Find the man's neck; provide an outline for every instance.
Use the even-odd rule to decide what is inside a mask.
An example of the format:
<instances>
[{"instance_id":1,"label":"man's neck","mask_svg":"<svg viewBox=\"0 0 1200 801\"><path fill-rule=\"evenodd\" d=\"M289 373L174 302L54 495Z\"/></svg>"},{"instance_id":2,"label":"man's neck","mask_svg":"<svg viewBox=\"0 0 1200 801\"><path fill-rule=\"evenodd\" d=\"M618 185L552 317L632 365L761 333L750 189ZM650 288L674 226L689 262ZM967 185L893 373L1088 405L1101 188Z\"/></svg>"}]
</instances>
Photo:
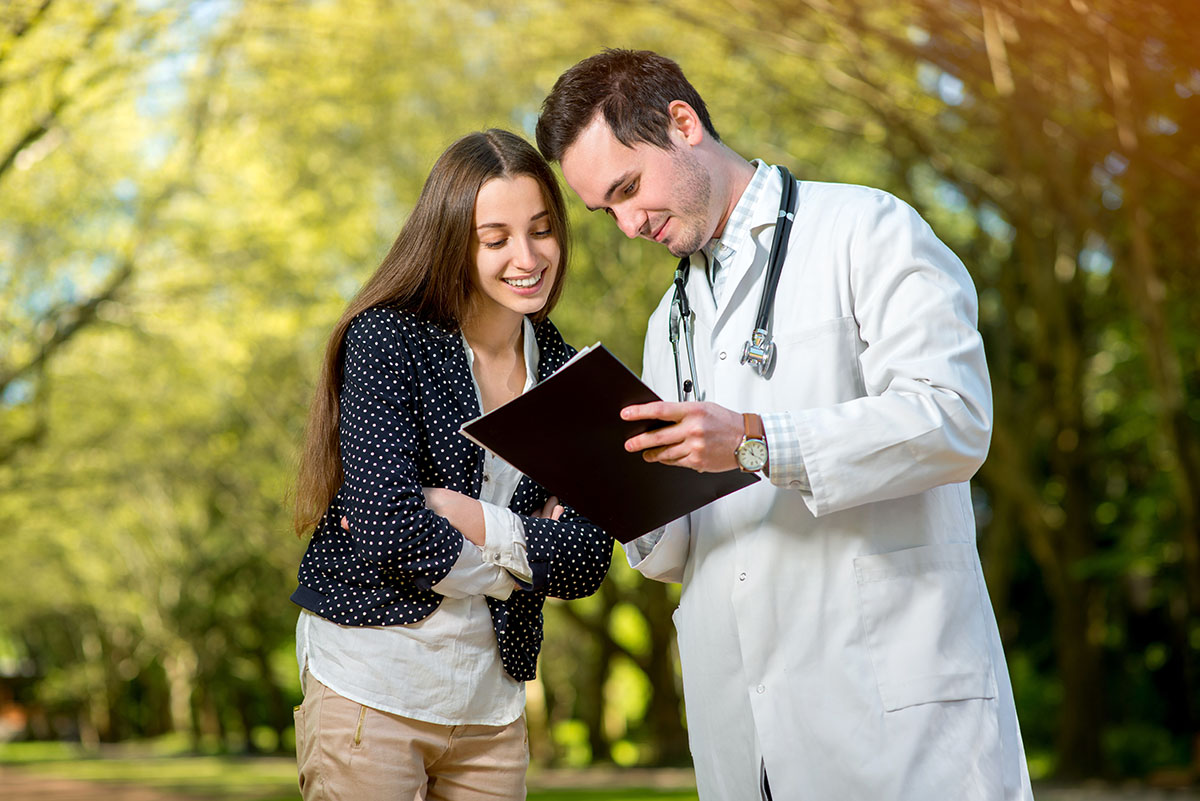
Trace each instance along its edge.
<instances>
[{"instance_id":1,"label":"man's neck","mask_svg":"<svg viewBox=\"0 0 1200 801\"><path fill-rule=\"evenodd\" d=\"M755 166L727 147L724 147L721 159L718 164L717 172L721 186L717 187L723 190L726 200L719 222L713 234L713 239L718 239L723 235L725 227L734 209L745 192L755 173Z\"/></svg>"}]
</instances>

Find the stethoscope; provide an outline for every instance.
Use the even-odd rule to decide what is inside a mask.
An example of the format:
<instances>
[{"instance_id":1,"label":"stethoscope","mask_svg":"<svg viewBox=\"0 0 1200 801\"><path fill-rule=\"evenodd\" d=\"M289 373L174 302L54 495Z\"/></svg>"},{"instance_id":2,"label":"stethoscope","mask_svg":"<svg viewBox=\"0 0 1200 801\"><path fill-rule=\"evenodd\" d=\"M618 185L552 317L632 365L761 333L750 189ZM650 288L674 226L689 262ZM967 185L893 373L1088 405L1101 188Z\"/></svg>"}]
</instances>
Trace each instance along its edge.
<instances>
[{"instance_id":1,"label":"stethoscope","mask_svg":"<svg viewBox=\"0 0 1200 801\"><path fill-rule=\"evenodd\" d=\"M774 299L785 259L791 227L794 221L796 197L795 183L789 170L783 166L777 166L783 180L778 217L768 261L766 277L751 338L745 343L740 363L749 365L760 377L769 378L775 364L776 350L769 328ZM690 265L690 255L681 258L675 273L669 335L674 357L679 401L703 398L698 386L694 347L694 315L687 297L686 288ZM685 341L689 378L684 380L679 347L681 332Z\"/></svg>"}]
</instances>

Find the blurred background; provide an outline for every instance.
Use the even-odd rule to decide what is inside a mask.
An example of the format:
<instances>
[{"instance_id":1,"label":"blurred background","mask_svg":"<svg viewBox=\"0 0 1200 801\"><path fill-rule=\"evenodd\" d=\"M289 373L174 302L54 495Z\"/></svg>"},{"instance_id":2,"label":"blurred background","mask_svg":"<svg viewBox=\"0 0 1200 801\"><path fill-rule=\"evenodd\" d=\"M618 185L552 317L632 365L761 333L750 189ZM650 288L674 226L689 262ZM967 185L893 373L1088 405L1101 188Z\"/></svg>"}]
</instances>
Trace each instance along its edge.
<instances>
[{"instance_id":1,"label":"blurred background","mask_svg":"<svg viewBox=\"0 0 1200 801\"><path fill-rule=\"evenodd\" d=\"M462 132L498 125L531 137L541 100L564 68L605 46L651 48L676 59L707 101L719 134L740 154L786 164L802 179L864 183L890 190L916 207L965 262L976 282L997 410L991 454L973 484L981 555L1007 652L1031 770L1038 780L1135 779L1159 786L1186 786L1200 779L1200 166L1200 6L1193 0L649 0L423 1L282 0L8 0L0 4L0 596L0 761L43 752L79 758L124 742L189 754L289 754L298 691L291 592L304 543L291 534L287 493L320 354L339 312L387 251L437 154ZM536 768L689 765L671 617L678 589L639 579L620 556L596 597L547 606L547 643L528 700ZM576 248L556 323L577 347L600 340L637 370L648 311L668 286L674 261L650 243L629 241L570 194Z\"/></svg>"}]
</instances>

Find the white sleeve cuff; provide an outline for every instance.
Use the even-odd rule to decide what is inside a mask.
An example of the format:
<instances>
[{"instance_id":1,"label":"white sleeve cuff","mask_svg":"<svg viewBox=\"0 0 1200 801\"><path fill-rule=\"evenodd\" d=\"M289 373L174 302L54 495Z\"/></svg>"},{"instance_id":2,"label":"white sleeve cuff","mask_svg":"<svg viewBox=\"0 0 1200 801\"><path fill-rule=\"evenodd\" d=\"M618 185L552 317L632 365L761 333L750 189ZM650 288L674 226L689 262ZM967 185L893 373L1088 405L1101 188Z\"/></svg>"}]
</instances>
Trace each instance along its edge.
<instances>
[{"instance_id":1,"label":"white sleeve cuff","mask_svg":"<svg viewBox=\"0 0 1200 801\"><path fill-rule=\"evenodd\" d=\"M647 558L666 532L667 527L663 526L639 537L625 544L629 565L634 568Z\"/></svg>"},{"instance_id":2,"label":"white sleeve cuff","mask_svg":"<svg viewBox=\"0 0 1200 801\"><path fill-rule=\"evenodd\" d=\"M485 524L485 542L482 552L482 558L487 563L502 568L524 582L531 582L532 572L528 562L526 538L523 523L518 515L507 509L488 502L481 502Z\"/></svg>"},{"instance_id":3,"label":"white sleeve cuff","mask_svg":"<svg viewBox=\"0 0 1200 801\"><path fill-rule=\"evenodd\" d=\"M650 579L676 583L682 582L684 570L690 551L689 517L685 516L623 545L629 565Z\"/></svg>"},{"instance_id":4,"label":"white sleeve cuff","mask_svg":"<svg viewBox=\"0 0 1200 801\"><path fill-rule=\"evenodd\" d=\"M798 432L789 412L775 412L761 415L769 453L769 478L772 484L778 487L809 492L811 487L801 451Z\"/></svg>"},{"instance_id":5,"label":"white sleeve cuff","mask_svg":"<svg viewBox=\"0 0 1200 801\"><path fill-rule=\"evenodd\" d=\"M503 600L507 599L514 588L512 578L506 571L495 565L484 562L482 550L469 541L464 541L462 549L450 572L439 582L431 586L433 591L450 598L461 598L477 595L484 595Z\"/></svg>"}]
</instances>

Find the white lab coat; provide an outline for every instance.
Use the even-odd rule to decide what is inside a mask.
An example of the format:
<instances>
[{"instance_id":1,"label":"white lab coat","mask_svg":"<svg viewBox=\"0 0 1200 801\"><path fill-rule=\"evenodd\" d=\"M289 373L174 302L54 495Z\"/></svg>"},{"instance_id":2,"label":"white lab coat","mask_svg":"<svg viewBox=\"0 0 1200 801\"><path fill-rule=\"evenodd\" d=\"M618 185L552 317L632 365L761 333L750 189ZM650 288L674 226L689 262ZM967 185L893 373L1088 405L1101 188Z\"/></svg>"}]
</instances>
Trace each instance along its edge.
<instances>
[{"instance_id":1,"label":"white lab coat","mask_svg":"<svg viewBox=\"0 0 1200 801\"><path fill-rule=\"evenodd\" d=\"M777 171L752 215L753 248L744 247L730 263L723 308L715 308L700 254L692 259L689 297L695 313L697 371L707 399L739 412L791 412L812 491L776 487L764 480L673 523L644 560L633 543L626 546L630 564L649 577L683 584L680 606L674 615L682 663L689 735L701 801L758 800L760 764L764 763L775 801L1032 799L1032 794L1003 652L978 557L969 481L984 459L989 444L992 407L973 285L962 264L911 208L886 192L846 185L800 182L797 215L772 316L778 363L769 381L738 362L758 307L781 187ZM646 382L664 398L676 399L674 363L667 332L671 291L649 321L644 361Z\"/></svg>"}]
</instances>

